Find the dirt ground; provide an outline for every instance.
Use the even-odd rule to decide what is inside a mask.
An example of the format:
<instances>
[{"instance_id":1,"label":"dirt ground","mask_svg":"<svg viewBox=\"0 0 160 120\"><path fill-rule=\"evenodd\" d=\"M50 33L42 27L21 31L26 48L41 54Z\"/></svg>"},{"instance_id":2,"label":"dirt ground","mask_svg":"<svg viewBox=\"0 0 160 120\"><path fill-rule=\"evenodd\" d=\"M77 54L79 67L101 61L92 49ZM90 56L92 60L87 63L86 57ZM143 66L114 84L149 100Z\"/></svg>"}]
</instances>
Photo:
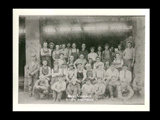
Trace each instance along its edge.
<instances>
[{"instance_id":1,"label":"dirt ground","mask_svg":"<svg viewBox=\"0 0 160 120\"><path fill-rule=\"evenodd\" d=\"M52 99L47 98L41 99L37 99L34 97L29 97L29 93L27 92L19 91L18 96L18 103L21 104L103 104L107 105L105 104L112 105L144 105L144 99L142 97L134 96L133 96L131 100L124 102L122 100L116 99L114 101L110 99L104 98L106 99L101 99L97 101L68 101L64 100L64 99L59 102L56 101L55 103Z\"/></svg>"}]
</instances>

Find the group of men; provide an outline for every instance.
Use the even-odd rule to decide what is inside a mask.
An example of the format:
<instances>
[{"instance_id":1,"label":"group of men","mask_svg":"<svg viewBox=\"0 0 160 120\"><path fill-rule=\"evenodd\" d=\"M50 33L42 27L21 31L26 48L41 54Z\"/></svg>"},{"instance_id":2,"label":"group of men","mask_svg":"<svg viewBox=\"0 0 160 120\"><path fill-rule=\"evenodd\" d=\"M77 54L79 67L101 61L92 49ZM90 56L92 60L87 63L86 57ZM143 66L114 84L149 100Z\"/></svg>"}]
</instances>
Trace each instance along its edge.
<instances>
[{"instance_id":1,"label":"group of men","mask_svg":"<svg viewBox=\"0 0 160 120\"><path fill-rule=\"evenodd\" d=\"M77 49L75 43L72 44L72 49L70 43L67 44L67 48L64 43L62 46L56 45L54 50L54 43L50 43L48 49L48 43L44 41L41 51L41 63L36 60L36 55L31 53L31 59L32 59L30 63L26 64L25 76L29 82L29 90L30 96L34 96L37 98L49 97L50 92L54 101L61 101L62 96L66 98L78 99L79 95L83 99L90 99L97 100L103 98L109 98L114 99L115 96L120 99L127 100L131 98L134 94L132 83L132 68L134 64L135 52L133 46L132 48L130 42L127 43L127 48L123 51L120 44L115 50L109 49L109 45L107 43L104 47L105 49L103 52L101 46L98 46L96 53L95 51L95 47L90 47L90 53L86 50L86 46L83 42L81 50ZM138 87L135 84L134 88Z\"/></svg>"}]
</instances>

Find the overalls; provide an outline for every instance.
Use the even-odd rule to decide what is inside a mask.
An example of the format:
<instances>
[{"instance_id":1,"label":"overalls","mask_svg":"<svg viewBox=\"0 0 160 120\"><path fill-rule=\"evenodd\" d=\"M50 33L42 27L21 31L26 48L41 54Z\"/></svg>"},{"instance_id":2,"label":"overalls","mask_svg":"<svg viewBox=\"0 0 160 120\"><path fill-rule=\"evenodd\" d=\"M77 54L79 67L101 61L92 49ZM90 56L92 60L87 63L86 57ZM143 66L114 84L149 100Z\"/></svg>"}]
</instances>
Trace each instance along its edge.
<instances>
[{"instance_id":1,"label":"overalls","mask_svg":"<svg viewBox=\"0 0 160 120\"><path fill-rule=\"evenodd\" d=\"M82 81L82 80L84 76L83 75L83 71L78 71L77 74L77 78L78 80ZM80 85L81 89L82 87L82 83L81 81Z\"/></svg>"},{"instance_id":2,"label":"overalls","mask_svg":"<svg viewBox=\"0 0 160 120\"><path fill-rule=\"evenodd\" d=\"M71 55L74 56L74 61L79 58L78 57L77 49L76 48L76 52L72 52L72 48L71 50Z\"/></svg>"},{"instance_id":3,"label":"overalls","mask_svg":"<svg viewBox=\"0 0 160 120\"><path fill-rule=\"evenodd\" d=\"M51 56L47 55L48 56L41 56L42 62L44 61L42 60L47 60L48 66L52 67L51 66ZM43 48L43 53L49 53L49 49L45 50Z\"/></svg>"}]
</instances>

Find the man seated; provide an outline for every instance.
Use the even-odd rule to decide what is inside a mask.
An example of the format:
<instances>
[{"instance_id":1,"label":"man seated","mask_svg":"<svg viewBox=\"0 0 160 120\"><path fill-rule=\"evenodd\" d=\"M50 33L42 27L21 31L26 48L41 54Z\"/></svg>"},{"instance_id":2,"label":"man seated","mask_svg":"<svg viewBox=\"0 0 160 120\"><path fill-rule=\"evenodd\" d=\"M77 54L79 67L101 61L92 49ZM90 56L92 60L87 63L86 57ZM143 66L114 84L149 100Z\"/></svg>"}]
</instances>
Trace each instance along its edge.
<instances>
[{"instance_id":1,"label":"man seated","mask_svg":"<svg viewBox=\"0 0 160 120\"><path fill-rule=\"evenodd\" d=\"M95 72L95 78L97 81L97 78L101 78L103 82L105 79L105 75L104 64L100 63L96 66L98 67L94 70Z\"/></svg>"},{"instance_id":2,"label":"man seated","mask_svg":"<svg viewBox=\"0 0 160 120\"><path fill-rule=\"evenodd\" d=\"M34 94L37 99L41 98L48 97L49 93L49 87L48 80L45 79L45 76L40 76L39 78L41 79L37 80L34 86Z\"/></svg>"},{"instance_id":3,"label":"man seated","mask_svg":"<svg viewBox=\"0 0 160 120\"><path fill-rule=\"evenodd\" d=\"M63 91L65 91L66 87L66 82L64 81L64 77L60 75L58 78L58 81L54 83L51 87L51 88L53 91L53 101L61 101L61 99Z\"/></svg>"},{"instance_id":4,"label":"man seated","mask_svg":"<svg viewBox=\"0 0 160 120\"><path fill-rule=\"evenodd\" d=\"M105 84L103 83L101 78L99 78L98 77L97 82L94 86L94 95L93 96L94 100L97 100L105 97L104 93L105 95Z\"/></svg>"},{"instance_id":5,"label":"man seated","mask_svg":"<svg viewBox=\"0 0 160 120\"><path fill-rule=\"evenodd\" d=\"M77 97L78 96L79 96L81 92L80 88L80 84L77 82L77 78L75 77L73 77L71 81L69 83L66 89L66 93L68 98L75 99L76 101Z\"/></svg>"},{"instance_id":6,"label":"man seated","mask_svg":"<svg viewBox=\"0 0 160 120\"><path fill-rule=\"evenodd\" d=\"M106 72L105 74L106 84L106 89L108 89L112 100L113 100L113 89L116 89L117 87L120 83L118 81L119 75L119 71L115 68L115 64L113 62L110 67Z\"/></svg>"},{"instance_id":7,"label":"man seated","mask_svg":"<svg viewBox=\"0 0 160 120\"><path fill-rule=\"evenodd\" d=\"M138 75L134 78L132 86L133 86L133 89L136 95L139 95L144 96L144 82L140 75L136 74Z\"/></svg>"},{"instance_id":8,"label":"man seated","mask_svg":"<svg viewBox=\"0 0 160 120\"><path fill-rule=\"evenodd\" d=\"M134 92L131 87L130 84L130 83L132 79L132 75L130 71L128 69L127 71L127 66L125 65L123 65L123 69L124 70L120 71L120 86L118 86L118 98L122 99L123 100L127 100L131 98L134 94Z\"/></svg>"},{"instance_id":9,"label":"man seated","mask_svg":"<svg viewBox=\"0 0 160 120\"><path fill-rule=\"evenodd\" d=\"M86 79L88 79L92 82L90 83L93 84L95 83L95 73L93 69L92 69L90 64L87 64L85 65L86 69Z\"/></svg>"},{"instance_id":10,"label":"man seated","mask_svg":"<svg viewBox=\"0 0 160 120\"><path fill-rule=\"evenodd\" d=\"M92 99L94 91L94 87L91 83L89 79L87 79L86 82L82 87L82 99Z\"/></svg>"}]
</instances>

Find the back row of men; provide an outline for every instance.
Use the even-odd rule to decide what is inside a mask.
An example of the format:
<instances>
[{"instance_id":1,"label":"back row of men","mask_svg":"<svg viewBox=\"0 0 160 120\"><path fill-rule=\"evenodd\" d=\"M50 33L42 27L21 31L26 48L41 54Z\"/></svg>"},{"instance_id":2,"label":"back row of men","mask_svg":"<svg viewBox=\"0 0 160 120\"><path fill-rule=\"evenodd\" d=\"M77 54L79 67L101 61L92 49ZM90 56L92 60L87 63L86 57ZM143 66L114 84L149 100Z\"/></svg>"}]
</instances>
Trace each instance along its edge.
<instances>
[{"instance_id":1,"label":"back row of men","mask_svg":"<svg viewBox=\"0 0 160 120\"><path fill-rule=\"evenodd\" d=\"M74 45L73 43L69 58L60 50L58 45L56 45L56 49L54 50L52 55L53 61L53 67L48 64L51 59L51 56L42 54L42 52L48 54L43 50L47 48L49 52L51 50L46 47L41 48L42 65L40 68L38 60L36 61L36 54L31 54L32 62L26 65L25 76L29 81L29 88L30 96L35 95L36 97L42 95L42 97L48 95L49 91L53 93L53 100L60 100L65 90L67 96L71 96L75 98L80 95L88 96L92 96L96 100L101 97L107 96L113 97L113 91L116 87L117 95L118 97L124 99L128 99L132 97L134 93L132 89L140 89L137 87L136 80L132 82L134 87L131 87L132 75L131 71L129 70L133 63L134 59L134 52L132 47L131 49L131 43L128 43L128 49L126 48L122 54L120 50L116 52L115 59L111 60L110 55L111 55L108 49L108 45L105 45L105 51L103 51L101 57L96 53L94 51L94 47L91 48L91 52L88 54L78 52ZM128 90L128 96L124 98L122 93ZM85 44L82 44L82 51L85 51ZM74 54L72 53L74 48L76 49L76 53ZM44 42L44 46L48 46L46 42ZM60 52L57 56L57 49ZM87 55L88 59L84 59L87 57L84 55ZM78 59L74 59L76 55ZM132 56L132 59L128 58ZM63 44L62 47L63 50ZM79 54L79 59L78 57Z\"/></svg>"}]
</instances>

